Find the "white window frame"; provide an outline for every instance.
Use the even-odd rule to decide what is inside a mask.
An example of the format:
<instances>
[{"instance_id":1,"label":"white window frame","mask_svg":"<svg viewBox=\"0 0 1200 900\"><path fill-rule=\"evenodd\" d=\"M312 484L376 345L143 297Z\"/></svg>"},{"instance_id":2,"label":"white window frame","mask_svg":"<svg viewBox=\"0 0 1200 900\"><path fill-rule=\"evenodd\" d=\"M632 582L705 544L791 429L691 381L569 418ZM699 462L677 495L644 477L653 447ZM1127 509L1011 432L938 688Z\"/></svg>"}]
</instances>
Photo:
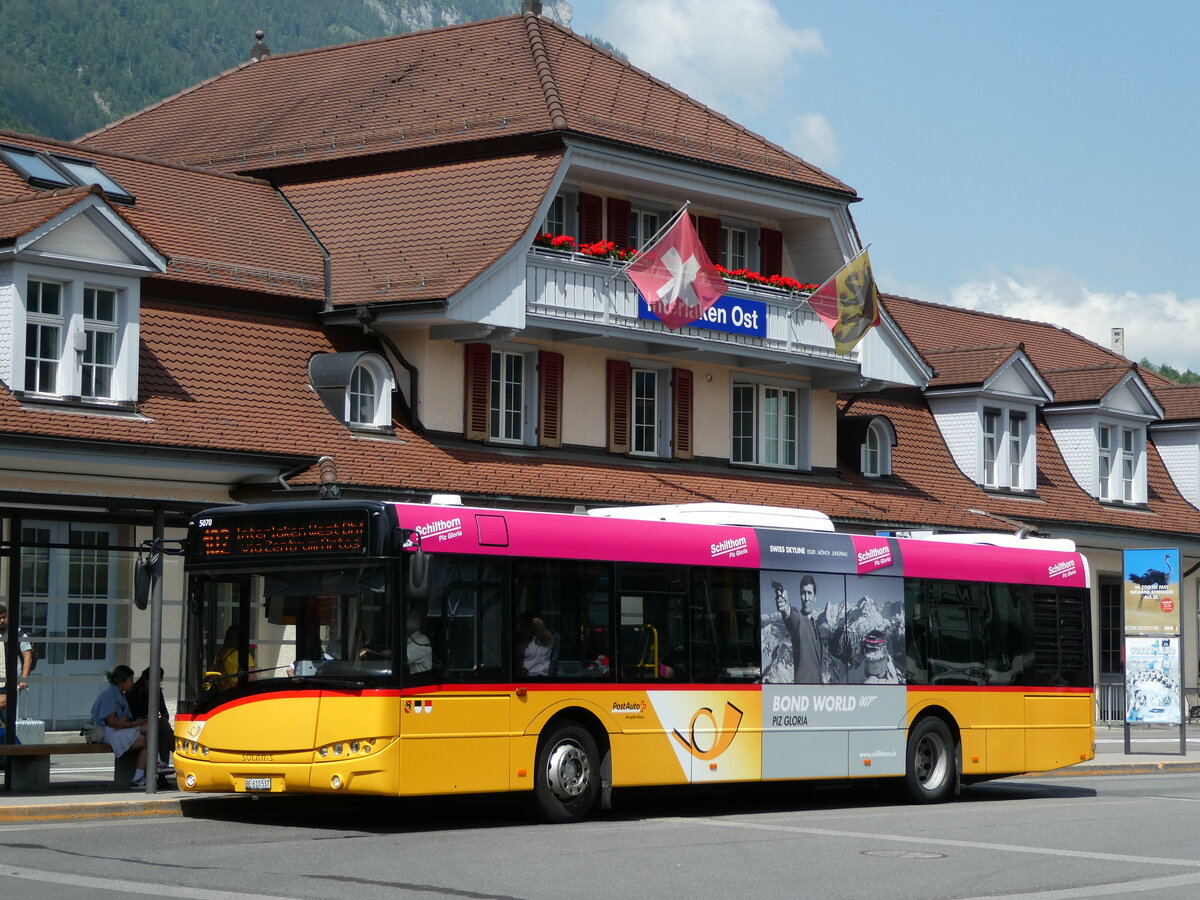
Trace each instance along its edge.
<instances>
[{"instance_id":1,"label":"white window frame","mask_svg":"<svg viewBox=\"0 0 1200 900\"><path fill-rule=\"evenodd\" d=\"M565 195L559 193L551 201L543 220L541 230L543 234L548 233L555 236L570 233L567 226L566 217L567 204Z\"/></svg>"},{"instance_id":2,"label":"white window frame","mask_svg":"<svg viewBox=\"0 0 1200 900\"><path fill-rule=\"evenodd\" d=\"M732 464L778 469L796 470L809 468L810 396L807 386L740 376L731 383L730 406L730 460ZM789 435L786 429L773 428L773 419L778 420L781 416L769 414L769 406L772 401L787 396L795 397L795 412ZM739 394L753 391L753 409L749 411L752 433L746 436L738 431L739 419L745 419L746 412L737 406ZM751 460L739 455L738 443L747 437L752 439L753 451ZM794 456L788 460L786 451L789 444L794 448Z\"/></svg>"},{"instance_id":3,"label":"white window frame","mask_svg":"<svg viewBox=\"0 0 1200 900\"><path fill-rule=\"evenodd\" d=\"M392 396L395 389L394 373L383 358L375 354L365 354L357 360L346 382L344 420L351 428L378 429L390 429L392 422ZM370 392L363 392L361 383L355 385L360 373L371 378ZM362 415L363 404L369 405L370 415ZM356 399L359 405L356 411Z\"/></svg>"},{"instance_id":4,"label":"white window frame","mask_svg":"<svg viewBox=\"0 0 1200 900\"><path fill-rule=\"evenodd\" d=\"M630 360L630 389L629 408L630 412L629 455L647 457L671 457L672 428L672 416L671 367L667 365L657 365L644 360ZM646 396L639 396L639 380L642 388L649 388L652 392L652 403L639 407L639 400L648 400ZM650 410L649 416L640 416L640 411Z\"/></svg>"},{"instance_id":5,"label":"white window frame","mask_svg":"<svg viewBox=\"0 0 1200 900\"><path fill-rule=\"evenodd\" d=\"M721 228L719 258L718 263L727 269L734 270L750 268L750 233L748 229L723 224Z\"/></svg>"},{"instance_id":6,"label":"white window frame","mask_svg":"<svg viewBox=\"0 0 1200 900\"><path fill-rule=\"evenodd\" d=\"M1096 437L1097 483L1096 498L1104 502L1127 503L1144 503L1147 499L1146 471L1145 464L1146 428L1142 425L1125 422L1100 420L1097 424L1095 433Z\"/></svg>"},{"instance_id":7,"label":"white window frame","mask_svg":"<svg viewBox=\"0 0 1200 900\"><path fill-rule=\"evenodd\" d=\"M1111 500L1111 483L1114 470L1113 434L1117 426L1106 424L1100 424L1097 429L1097 478L1098 486L1097 497L1101 500Z\"/></svg>"},{"instance_id":8,"label":"white window frame","mask_svg":"<svg viewBox=\"0 0 1200 900\"><path fill-rule=\"evenodd\" d=\"M980 435L979 454L979 483L987 489L1029 492L1035 489L1035 460L1036 446L1033 436L1034 409L1022 406L982 401L979 413Z\"/></svg>"},{"instance_id":9,"label":"white window frame","mask_svg":"<svg viewBox=\"0 0 1200 900\"><path fill-rule=\"evenodd\" d=\"M655 235L670 216L658 210L642 208L632 208L630 215L630 246L636 249L642 249Z\"/></svg>"},{"instance_id":10,"label":"white window frame","mask_svg":"<svg viewBox=\"0 0 1200 900\"><path fill-rule=\"evenodd\" d=\"M490 344L488 403L488 442L498 444L534 446L536 442L538 384L538 350L525 344ZM494 376L498 358L502 367L505 360L516 358L521 360L522 376L517 393L517 409L501 391L497 407L497 386ZM499 432L495 426L506 419L512 424L515 418L516 427Z\"/></svg>"},{"instance_id":11,"label":"white window frame","mask_svg":"<svg viewBox=\"0 0 1200 900\"><path fill-rule=\"evenodd\" d=\"M7 376L13 390L31 400L69 401L98 406L129 404L137 402L137 374L139 330L140 285L138 279L110 274L98 275L38 264L19 262L12 267L14 292L12 358L0 364L7 367ZM54 387L27 377L27 363L35 349L29 346L28 326L59 327ZM111 379L106 396L85 395L85 367L96 365L95 350L100 334L111 334L113 343L111 358L101 363ZM60 315L54 316L30 310L31 284L57 284L60 289ZM113 319L104 321L85 317L86 298L89 293L112 292L114 303Z\"/></svg>"},{"instance_id":12,"label":"white window frame","mask_svg":"<svg viewBox=\"0 0 1200 900\"><path fill-rule=\"evenodd\" d=\"M888 427L882 421L876 420L868 424L860 450L860 470L864 477L875 478L890 476L892 472L892 463L891 456L892 436Z\"/></svg>"}]
</instances>

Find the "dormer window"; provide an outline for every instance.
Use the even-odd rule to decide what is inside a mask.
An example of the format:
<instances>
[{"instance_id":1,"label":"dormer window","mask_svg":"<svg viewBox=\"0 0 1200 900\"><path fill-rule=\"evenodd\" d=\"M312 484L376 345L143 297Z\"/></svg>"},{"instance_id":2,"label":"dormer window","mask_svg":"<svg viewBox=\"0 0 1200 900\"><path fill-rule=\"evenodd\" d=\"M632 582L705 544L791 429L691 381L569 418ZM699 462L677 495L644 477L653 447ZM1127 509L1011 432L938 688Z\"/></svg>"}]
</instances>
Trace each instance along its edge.
<instances>
[{"instance_id":1,"label":"dormer window","mask_svg":"<svg viewBox=\"0 0 1200 900\"><path fill-rule=\"evenodd\" d=\"M391 400L395 385L391 368L379 354L364 352L320 353L310 361L310 381L329 411L355 430L389 431L392 423L392 411Z\"/></svg>"},{"instance_id":2,"label":"dormer window","mask_svg":"<svg viewBox=\"0 0 1200 900\"><path fill-rule=\"evenodd\" d=\"M1014 490L1031 490L1033 486L1031 452L1028 424L1028 411L1008 408L984 407L982 414L982 482L984 487Z\"/></svg>"},{"instance_id":3,"label":"dormer window","mask_svg":"<svg viewBox=\"0 0 1200 900\"><path fill-rule=\"evenodd\" d=\"M89 284L81 280L54 280L44 277L30 277L24 281L24 313L22 378L15 379L14 388L31 399L70 399L103 403L136 400L136 341L135 312L126 297L128 292L113 285Z\"/></svg>"},{"instance_id":4,"label":"dormer window","mask_svg":"<svg viewBox=\"0 0 1200 900\"><path fill-rule=\"evenodd\" d=\"M892 475L892 465L891 448L895 441L895 434L889 421L883 417L872 417L866 428L860 450L860 470L863 475L870 478L886 477Z\"/></svg>"},{"instance_id":5,"label":"dormer window","mask_svg":"<svg viewBox=\"0 0 1200 900\"><path fill-rule=\"evenodd\" d=\"M1139 476L1145 440L1141 429L1102 423L1097 430L1097 495L1099 499L1134 503L1145 499L1138 496Z\"/></svg>"}]
</instances>

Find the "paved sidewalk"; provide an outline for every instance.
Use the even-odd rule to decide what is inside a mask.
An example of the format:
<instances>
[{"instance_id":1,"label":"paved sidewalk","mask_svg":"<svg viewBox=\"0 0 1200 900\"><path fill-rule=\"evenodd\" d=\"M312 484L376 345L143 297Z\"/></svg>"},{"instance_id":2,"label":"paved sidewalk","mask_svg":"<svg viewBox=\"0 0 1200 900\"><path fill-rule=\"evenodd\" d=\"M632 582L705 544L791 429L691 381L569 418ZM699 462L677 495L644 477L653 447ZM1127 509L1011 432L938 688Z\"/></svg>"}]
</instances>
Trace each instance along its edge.
<instances>
[{"instance_id":1,"label":"paved sidewalk","mask_svg":"<svg viewBox=\"0 0 1200 900\"><path fill-rule=\"evenodd\" d=\"M118 789L113 783L112 763L80 762L76 756L52 757L50 790L45 792L17 792L0 789L0 826L22 823L49 823L72 820L180 816L213 804L244 802L246 796L237 794L198 794L181 792L173 787L173 779L167 781L171 787L150 794L140 791ZM1124 728L1120 726L1096 726L1096 759L1047 773L1035 773L1027 777L1075 777L1089 775L1135 774L1173 772L1200 772L1200 728L1191 729L1187 736L1188 755L1179 755L1179 729L1171 726L1139 726L1131 731L1131 754L1125 754Z\"/></svg>"}]
</instances>

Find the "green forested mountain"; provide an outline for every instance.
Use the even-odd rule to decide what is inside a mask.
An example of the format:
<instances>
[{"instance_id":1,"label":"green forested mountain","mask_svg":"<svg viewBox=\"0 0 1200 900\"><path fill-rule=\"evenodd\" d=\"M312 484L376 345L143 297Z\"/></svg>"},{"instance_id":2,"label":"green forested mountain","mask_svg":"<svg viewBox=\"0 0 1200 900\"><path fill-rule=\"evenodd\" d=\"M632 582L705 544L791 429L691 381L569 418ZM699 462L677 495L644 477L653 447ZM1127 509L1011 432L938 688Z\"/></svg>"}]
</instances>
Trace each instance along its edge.
<instances>
[{"instance_id":1,"label":"green forested mountain","mask_svg":"<svg viewBox=\"0 0 1200 900\"><path fill-rule=\"evenodd\" d=\"M0 128L69 140L248 60L257 28L266 31L265 42L275 54L515 13L522 0L0 0ZM568 2L545 2L545 14L569 24L571 6Z\"/></svg>"}]
</instances>

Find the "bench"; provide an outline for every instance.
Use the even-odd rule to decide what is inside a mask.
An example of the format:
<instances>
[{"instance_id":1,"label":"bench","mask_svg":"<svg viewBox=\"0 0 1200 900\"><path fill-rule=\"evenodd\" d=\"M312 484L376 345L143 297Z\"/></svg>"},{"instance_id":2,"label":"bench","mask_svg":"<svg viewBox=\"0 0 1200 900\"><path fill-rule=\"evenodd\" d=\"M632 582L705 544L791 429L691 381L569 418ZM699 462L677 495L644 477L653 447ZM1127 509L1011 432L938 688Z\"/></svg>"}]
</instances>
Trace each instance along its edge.
<instances>
[{"instance_id":1,"label":"bench","mask_svg":"<svg viewBox=\"0 0 1200 900\"><path fill-rule=\"evenodd\" d=\"M13 790L32 791L47 791L50 786L50 756L92 754L106 754L111 757L114 750L106 743L73 743L0 744L0 759L8 757L11 761L9 788ZM114 785L123 788L129 785L136 770L137 751L130 751L115 761Z\"/></svg>"}]
</instances>

